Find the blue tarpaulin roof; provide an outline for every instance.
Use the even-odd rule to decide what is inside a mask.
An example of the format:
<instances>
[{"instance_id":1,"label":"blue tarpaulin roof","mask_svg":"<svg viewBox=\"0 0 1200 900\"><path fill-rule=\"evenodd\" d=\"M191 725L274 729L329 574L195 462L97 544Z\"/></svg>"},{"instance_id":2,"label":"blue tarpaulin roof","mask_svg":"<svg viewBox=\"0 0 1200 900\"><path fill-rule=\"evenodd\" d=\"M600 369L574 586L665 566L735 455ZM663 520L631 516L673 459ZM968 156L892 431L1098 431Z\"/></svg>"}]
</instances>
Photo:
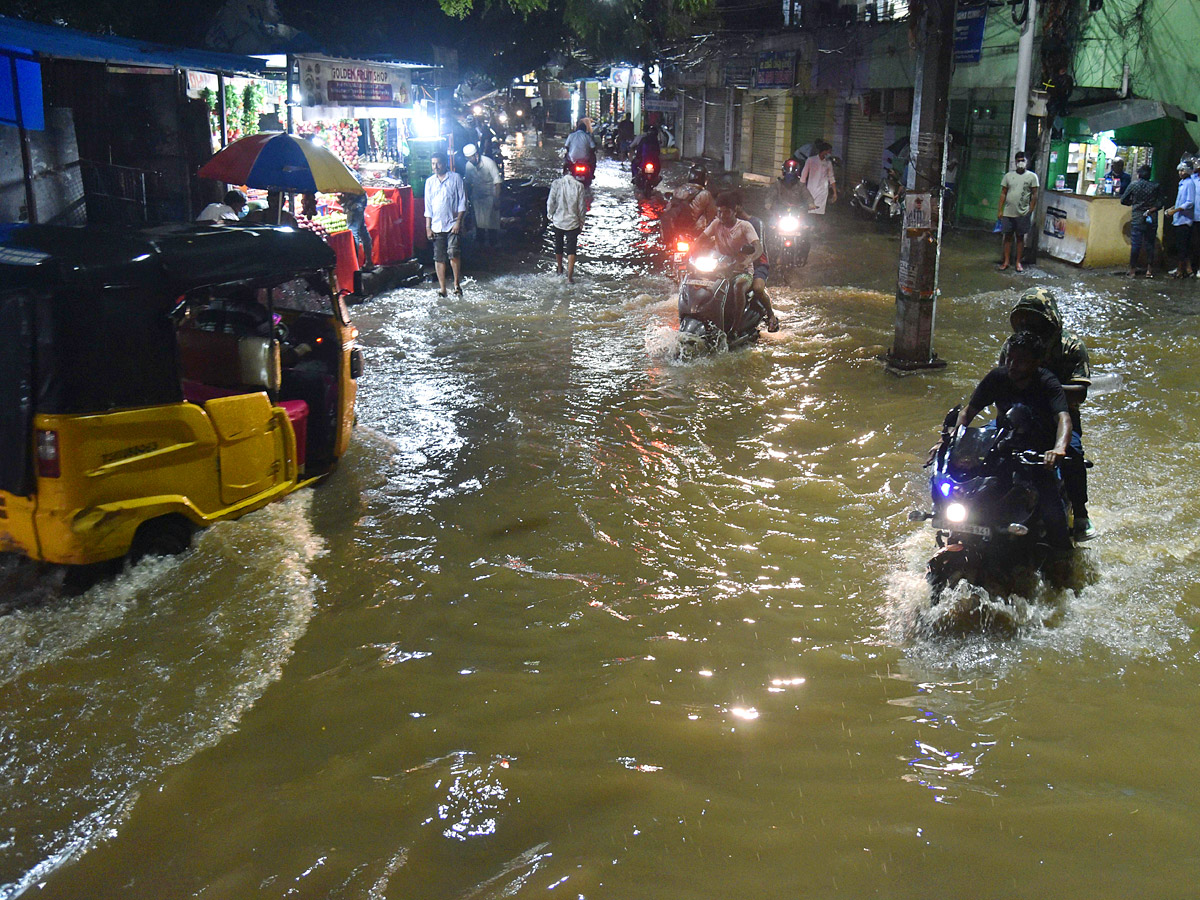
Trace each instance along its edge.
<instances>
[{"instance_id":1,"label":"blue tarpaulin roof","mask_svg":"<svg viewBox=\"0 0 1200 900\"><path fill-rule=\"evenodd\" d=\"M176 47L110 36L95 35L66 28L41 24L0 16L0 53L21 54L45 58L73 59L121 65L189 69L218 73L259 76L267 75L268 69L265 61L253 57Z\"/></svg>"}]
</instances>

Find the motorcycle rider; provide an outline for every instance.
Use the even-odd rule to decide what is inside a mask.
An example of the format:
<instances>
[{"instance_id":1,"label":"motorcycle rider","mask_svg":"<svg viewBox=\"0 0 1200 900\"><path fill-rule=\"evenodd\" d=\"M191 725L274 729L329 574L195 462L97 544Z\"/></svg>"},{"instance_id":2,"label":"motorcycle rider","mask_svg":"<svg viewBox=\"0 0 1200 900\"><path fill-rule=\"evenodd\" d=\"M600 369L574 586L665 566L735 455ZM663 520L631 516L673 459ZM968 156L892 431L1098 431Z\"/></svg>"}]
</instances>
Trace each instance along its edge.
<instances>
[{"instance_id":1,"label":"motorcycle rider","mask_svg":"<svg viewBox=\"0 0 1200 900\"><path fill-rule=\"evenodd\" d=\"M634 139L635 132L635 128L630 115L627 111L616 127L617 149L618 158L624 160Z\"/></svg>"},{"instance_id":2,"label":"motorcycle rider","mask_svg":"<svg viewBox=\"0 0 1200 900\"><path fill-rule=\"evenodd\" d=\"M789 209L802 213L806 213L815 207L815 200L805 184L800 181L801 164L794 158L790 156L782 165L781 176L775 180L765 202L766 209L771 212L783 212Z\"/></svg>"},{"instance_id":3,"label":"motorcycle rider","mask_svg":"<svg viewBox=\"0 0 1200 900\"><path fill-rule=\"evenodd\" d=\"M733 293L732 322L741 323L744 314L748 292L753 282L754 263L763 253L762 243L750 222L738 218L736 211L738 198L731 192L723 192L717 199L717 218L709 224L698 240L700 247L714 245L718 253L736 260L741 271L730 288ZM744 251L749 246L749 252Z\"/></svg>"},{"instance_id":4,"label":"motorcycle rider","mask_svg":"<svg viewBox=\"0 0 1200 900\"><path fill-rule=\"evenodd\" d=\"M596 158L596 149L594 140L588 131L588 123L586 118L580 118L576 124L576 129L567 136L564 146L566 164L572 164L585 161L594 172Z\"/></svg>"},{"instance_id":5,"label":"motorcycle rider","mask_svg":"<svg viewBox=\"0 0 1200 900\"><path fill-rule=\"evenodd\" d=\"M1018 332L1007 340L1007 363L993 369L979 382L966 406L959 414L954 430L969 425L980 411L994 404L1001 420L1014 405L1023 404L1032 412L1032 426L1028 437L1029 448L1043 453L1044 466L1032 477L1040 500L1039 508L1047 533L1047 543L1057 551L1069 550L1072 546L1066 515L1054 469L1066 457L1072 426L1066 395L1061 384L1051 371L1039 366L1044 349L1038 336L1030 332Z\"/></svg>"},{"instance_id":6,"label":"motorcycle rider","mask_svg":"<svg viewBox=\"0 0 1200 900\"><path fill-rule=\"evenodd\" d=\"M644 132L632 143L630 150L633 168L635 172L643 167L646 162L653 162L656 172L660 167L661 147L657 125L647 122L644 127Z\"/></svg>"},{"instance_id":7,"label":"motorcycle rider","mask_svg":"<svg viewBox=\"0 0 1200 900\"><path fill-rule=\"evenodd\" d=\"M1014 333L1025 331L1034 333L1041 340L1044 352L1041 365L1054 374L1064 389L1071 417L1072 429L1067 455L1060 469L1074 512L1074 537L1076 541L1086 541L1096 536L1097 532L1088 515L1087 472L1081 438L1080 405L1085 401L1091 380L1090 363L1086 346L1080 337L1064 327L1055 294L1049 289L1038 287L1025 290L1009 316ZM1007 361L1011 338L1001 348L998 363L1003 366Z\"/></svg>"},{"instance_id":8,"label":"motorcycle rider","mask_svg":"<svg viewBox=\"0 0 1200 900\"><path fill-rule=\"evenodd\" d=\"M673 193L670 203L661 216L669 240L680 234L694 235L703 231L716 217L716 204L712 194L706 188L707 173L703 166L693 165L689 172L688 181Z\"/></svg>"}]
</instances>

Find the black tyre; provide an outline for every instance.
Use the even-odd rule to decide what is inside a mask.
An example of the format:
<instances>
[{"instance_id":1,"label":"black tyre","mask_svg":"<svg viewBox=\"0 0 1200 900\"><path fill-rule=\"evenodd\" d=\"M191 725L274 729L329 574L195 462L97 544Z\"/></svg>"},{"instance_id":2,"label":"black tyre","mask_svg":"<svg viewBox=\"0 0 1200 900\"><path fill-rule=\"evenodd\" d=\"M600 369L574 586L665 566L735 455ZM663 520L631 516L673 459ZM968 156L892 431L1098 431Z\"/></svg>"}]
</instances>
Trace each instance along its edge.
<instances>
[{"instance_id":1,"label":"black tyre","mask_svg":"<svg viewBox=\"0 0 1200 900\"><path fill-rule=\"evenodd\" d=\"M182 515L170 514L146 521L139 526L132 542L128 556L131 562L135 563L148 556L170 556L182 554L189 549L194 529L192 523Z\"/></svg>"}]
</instances>

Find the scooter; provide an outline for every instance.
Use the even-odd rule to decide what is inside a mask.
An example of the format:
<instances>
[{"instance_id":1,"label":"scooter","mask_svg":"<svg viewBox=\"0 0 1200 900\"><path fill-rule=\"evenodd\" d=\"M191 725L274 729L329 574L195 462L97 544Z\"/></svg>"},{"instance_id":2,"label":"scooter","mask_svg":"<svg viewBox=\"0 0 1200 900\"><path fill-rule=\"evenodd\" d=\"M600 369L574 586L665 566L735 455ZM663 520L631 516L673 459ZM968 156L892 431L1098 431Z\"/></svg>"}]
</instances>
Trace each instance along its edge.
<instances>
[{"instance_id":1,"label":"scooter","mask_svg":"<svg viewBox=\"0 0 1200 900\"><path fill-rule=\"evenodd\" d=\"M678 303L680 344L687 356L737 349L758 339L760 325L766 317L766 309L753 291L748 294L745 308L739 318L734 311L733 282L741 271L737 260L714 252L690 257L680 285ZM752 251L748 245L744 252Z\"/></svg>"},{"instance_id":2,"label":"scooter","mask_svg":"<svg viewBox=\"0 0 1200 900\"><path fill-rule=\"evenodd\" d=\"M863 214L874 218L881 223L902 221L904 210L905 189L891 169L885 169L883 182L877 182L864 178L854 189L850 198L850 205Z\"/></svg>"},{"instance_id":3,"label":"scooter","mask_svg":"<svg viewBox=\"0 0 1200 900\"><path fill-rule=\"evenodd\" d=\"M570 172L587 187L591 186L595 176L595 160L579 160L577 161L569 162Z\"/></svg>"},{"instance_id":4,"label":"scooter","mask_svg":"<svg viewBox=\"0 0 1200 900\"><path fill-rule=\"evenodd\" d=\"M933 511L914 510L908 515L911 521L930 520L936 531L937 551L928 563L926 575L933 605L938 605L945 590L965 579L971 584L1006 594L1016 578L1041 568L1050 556L1035 478L1044 477L1043 453L1028 450L1025 435L1032 423L1033 413L1021 403L1011 407L1002 422L978 427L955 428L960 407L951 408L943 423L941 443L932 462L931 489ZM1055 473L1068 523L1071 527L1073 516L1061 478Z\"/></svg>"},{"instance_id":5,"label":"scooter","mask_svg":"<svg viewBox=\"0 0 1200 900\"><path fill-rule=\"evenodd\" d=\"M531 180L515 179L508 179L503 182L497 205L502 229L523 232L531 236L541 235L548 225L546 207L549 194L549 187L536 184Z\"/></svg>"}]
</instances>

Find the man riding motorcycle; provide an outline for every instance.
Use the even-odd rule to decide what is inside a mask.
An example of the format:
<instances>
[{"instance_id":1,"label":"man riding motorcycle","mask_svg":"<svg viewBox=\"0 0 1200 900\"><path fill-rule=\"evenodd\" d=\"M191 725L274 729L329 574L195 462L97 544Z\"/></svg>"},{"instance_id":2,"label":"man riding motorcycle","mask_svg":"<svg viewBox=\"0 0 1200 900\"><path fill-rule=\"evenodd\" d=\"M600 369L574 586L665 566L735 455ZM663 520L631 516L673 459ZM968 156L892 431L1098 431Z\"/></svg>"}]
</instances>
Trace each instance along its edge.
<instances>
[{"instance_id":1,"label":"man riding motorcycle","mask_svg":"<svg viewBox=\"0 0 1200 900\"><path fill-rule=\"evenodd\" d=\"M1085 401L1091 380L1090 364L1086 345L1076 334L1064 328L1056 297L1053 292L1045 288L1027 288L1011 311L1010 320L1014 333L1023 331L1032 332L1040 339L1044 352L1041 365L1053 373L1062 385L1067 399L1072 425L1072 432L1066 457L1061 467L1061 474L1074 511L1074 536L1076 541L1086 541L1098 534L1088 515L1087 504L1088 500L1086 466L1081 439L1080 405ZM1012 337L1001 348L998 363L1003 366L1007 361Z\"/></svg>"},{"instance_id":2,"label":"man riding motorcycle","mask_svg":"<svg viewBox=\"0 0 1200 900\"><path fill-rule=\"evenodd\" d=\"M635 180L640 172L647 163L653 163L653 172L661 172L661 148L658 129L657 125L647 123L642 134L634 141L630 149L631 157L631 166Z\"/></svg>"},{"instance_id":3,"label":"man riding motorcycle","mask_svg":"<svg viewBox=\"0 0 1200 900\"><path fill-rule=\"evenodd\" d=\"M717 252L738 261L741 271L732 284L734 300L728 321L740 322L746 307L747 295L753 281L754 262L763 254L762 243L750 222L738 218L736 213L737 197L731 192L724 192L717 199L717 218L707 226L697 242L700 247L714 246Z\"/></svg>"},{"instance_id":4,"label":"man riding motorcycle","mask_svg":"<svg viewBox=\"0 0 1200 900\"><path fill-rule=\"evenodd\" d=\"M806 213L815 206L815 201L806 185L799 180L801 165L795 158L789 158L783 163L781 176L775 180L765 202L766 209L771 212L781 212L791 209L799 213Z\"/></svg>"},{"instance_id":5,"label":"man riding motorcycle","mask_svg":"<svg viewBox=\"0 0 1200 900\"><path fill-rule=\"evenodd\" d=\"M706 189L707 173L702 166L694 165L689 172L688 182L673 192L670 203L660 216L667 246L672 246L676 239L684 236L693 237L702 232L716 217L716 204L712 194Z\"/></svg>"},{"instance_id":6,"label":"man riding motorcycle","mask_svg":"<svg viewBox=\"0 0 1200 900\"><path fill-rule=\"evenodd\" d=\"M999 418L1003 419L1015 405L1022 404L1032 413L1032 427L1028 435L1029 449L1043 453L1044 467L1034 481L1039 499L1039 511L1046 529L1047 542L1056 551L1070 551L1072 543L1055 469L1066 456L1072 428L1066 393L1053 373L1039 365L1043 352L1042 341L1031 332L1018 332L1006 341L1007 363L991 370L978 384L966 406L958 415L955 430L969 425L979 412L991 405L996 407Z\"/></svg>"}]
</instances>

